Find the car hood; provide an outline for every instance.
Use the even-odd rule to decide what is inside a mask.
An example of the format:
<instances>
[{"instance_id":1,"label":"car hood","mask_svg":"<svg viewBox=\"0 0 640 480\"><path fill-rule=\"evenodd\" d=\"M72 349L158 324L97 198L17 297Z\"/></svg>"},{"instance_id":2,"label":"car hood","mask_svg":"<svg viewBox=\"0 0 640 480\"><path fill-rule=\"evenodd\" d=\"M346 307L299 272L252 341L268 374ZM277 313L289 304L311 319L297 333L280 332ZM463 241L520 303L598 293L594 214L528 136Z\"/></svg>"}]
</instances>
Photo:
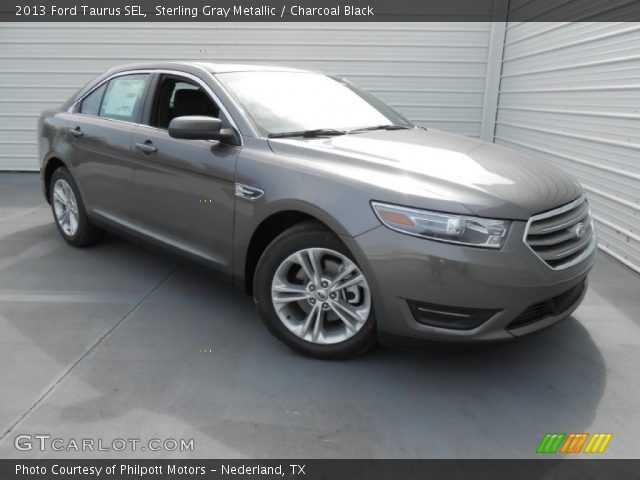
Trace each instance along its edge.
<instances>
[{"instance_id":1,"label":"car hood","mask_svg":"<svg viewBox=\"0 0 640 480\"><path fill-rule=\"evenodd\" d=\"M371 187L371 199L397 203L413 207L472 214L489 217L526 220L532 215L568 203L581 195L583 189L575 179L537 157L472 138L431 130L417 128L405 130L376 131L323 138L269 139L269 145L274 152L309 168L320 170L323 174L353 181L361 188Z\"/></svg>"}]
</instances>

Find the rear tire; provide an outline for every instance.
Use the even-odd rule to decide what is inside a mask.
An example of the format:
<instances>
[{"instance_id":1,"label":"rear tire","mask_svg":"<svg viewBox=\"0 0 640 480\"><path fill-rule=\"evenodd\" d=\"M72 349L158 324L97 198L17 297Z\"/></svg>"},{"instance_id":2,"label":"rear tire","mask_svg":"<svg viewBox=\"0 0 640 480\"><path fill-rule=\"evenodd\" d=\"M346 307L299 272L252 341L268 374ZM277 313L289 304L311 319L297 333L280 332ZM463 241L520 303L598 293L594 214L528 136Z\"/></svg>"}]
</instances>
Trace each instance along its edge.
<instances>
[{"instance_id":1,"label":"rear tire","mask_svg":"<svg viewBox=\"0 0 640 480\"><path fill-rule=\"evenodd\" d=\"M52 173L49 191L51 205L55 223L58 230L66 242L75 247L85 247L99 242L104 236L104 231L92 224L87 217L85 207L76 184L69 171L66 167L60 167Z\"/></svg>"},{"instance_id":2,"label":"rear tire","mask_svg":"<svg viewBox=\"0 0 640 480\"><path fill-rule=\"evenodd\" d=\"M270 243L263 253L258 263L254 279L254 295L261 317L271 333L295 351L312 357L324 359L343 359L366 351L376 343L375 322L371 292L367 281L352 255L338 237L317 221L305 221L286 230Z\"/></svg>"}]
</instances>

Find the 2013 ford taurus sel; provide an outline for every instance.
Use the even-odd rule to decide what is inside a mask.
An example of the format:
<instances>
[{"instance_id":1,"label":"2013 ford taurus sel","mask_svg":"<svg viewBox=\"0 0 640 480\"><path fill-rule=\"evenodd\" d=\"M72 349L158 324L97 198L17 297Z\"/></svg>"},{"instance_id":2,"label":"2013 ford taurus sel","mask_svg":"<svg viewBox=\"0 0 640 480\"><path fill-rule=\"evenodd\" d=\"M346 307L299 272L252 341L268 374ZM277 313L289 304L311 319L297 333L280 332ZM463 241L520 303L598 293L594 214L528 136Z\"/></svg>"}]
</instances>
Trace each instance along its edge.
<instances>
[{"instance_id":1,"label":"2013 ford taurus sel","mask_svg":"<svg viewBox=\"0 0 640 480\"><path fill-rule=\"evenodd\" d=\"M534 157L478 140L418 127L375 97L342 79L295 69L259 66L179 62L136 64L115 68L96 79L57 109L42 113L38 131L43 189L62 237L77 248L97 242L105 229L115 230L169 249L206 264L253 295L268 330L295 350L319 358L338 358L362 352L378 341L397 344L408 340L485 341L513 338L549 326L570 315L582 300L595 253L596 238L587 200L580 185L571 177Z\"/></svg>"}]
</instances>

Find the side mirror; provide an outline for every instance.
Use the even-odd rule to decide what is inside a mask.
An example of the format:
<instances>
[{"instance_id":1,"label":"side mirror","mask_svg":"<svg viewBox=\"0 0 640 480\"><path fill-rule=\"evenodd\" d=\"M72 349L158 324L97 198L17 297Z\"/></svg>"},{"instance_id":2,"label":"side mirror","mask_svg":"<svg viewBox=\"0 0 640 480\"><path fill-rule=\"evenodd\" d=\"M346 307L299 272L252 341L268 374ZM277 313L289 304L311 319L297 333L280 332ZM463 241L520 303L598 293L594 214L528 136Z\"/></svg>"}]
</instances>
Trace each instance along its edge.
<instances>
[{"instance_id":1,"label":"side mirror","mask_svg":"<svg viewBox=\"0 0 640 480\"><path fill-rule=\"evenodd\" d=\"M171 137L182 139L205 140L217 140L223 143L237 144L237 137L234 129L222 128L222 121L218 118L207 116L182 116L173 119L169 122L168 132Z\"/></svg>"}]
</instances>

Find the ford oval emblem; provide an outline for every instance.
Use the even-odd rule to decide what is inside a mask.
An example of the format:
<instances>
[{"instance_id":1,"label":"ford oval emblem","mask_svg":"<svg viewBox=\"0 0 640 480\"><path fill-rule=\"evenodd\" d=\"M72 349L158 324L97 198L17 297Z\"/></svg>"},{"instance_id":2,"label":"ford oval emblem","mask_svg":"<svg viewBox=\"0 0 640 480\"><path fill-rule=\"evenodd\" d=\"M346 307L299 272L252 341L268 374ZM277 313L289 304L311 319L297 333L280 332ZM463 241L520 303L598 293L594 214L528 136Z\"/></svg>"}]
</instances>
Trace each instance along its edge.
<instances>
[{"instance_id":1,"label":"ford oval emblem","mask_svg":"<svg viewBox=\"0 0 640 480\"><path fill-rule=\"evenodd\" d=\"M583 223L578 223L575 228L575 233L576 237L580 239L584 237L587 229L585 224Z\"/></svg>"}]
</instances>

